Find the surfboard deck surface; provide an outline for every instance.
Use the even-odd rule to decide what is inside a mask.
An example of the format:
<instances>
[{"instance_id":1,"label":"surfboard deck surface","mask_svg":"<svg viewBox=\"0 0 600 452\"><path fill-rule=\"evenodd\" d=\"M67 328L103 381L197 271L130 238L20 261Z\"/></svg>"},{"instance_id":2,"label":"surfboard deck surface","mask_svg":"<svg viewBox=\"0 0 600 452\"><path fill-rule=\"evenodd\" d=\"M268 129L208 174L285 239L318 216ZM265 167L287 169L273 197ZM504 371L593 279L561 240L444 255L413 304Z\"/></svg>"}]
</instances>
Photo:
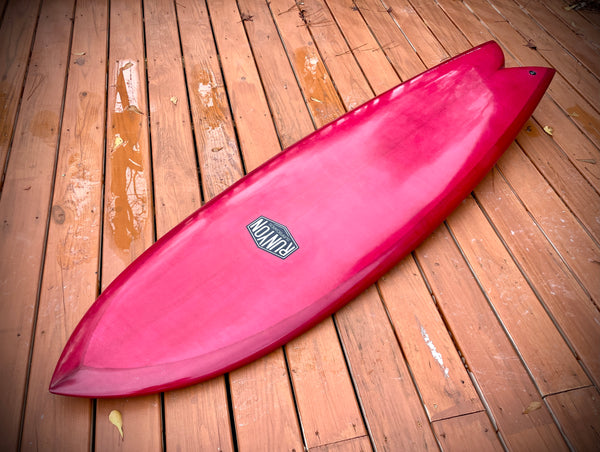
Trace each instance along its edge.
<instances>
[{"instance_id":1,"label":"surfboard deck surface","mask_svg":"<svg viewBox=\"0 0 600 452\"><path fill-rule=\"evenodd\" d=\"M491 41L456 57L388 91L306 137L240 180L182 222L137 259L102 293L77 326L60 357L49 388L53 393L85 397L120 397L169 390L211 378L256 359L303 332L359 294L420 243L454 210L491 168L528 119L553 77L553 69L536 67L503 69L504 59L499 46Z\"/></svg>"}]
</instances>

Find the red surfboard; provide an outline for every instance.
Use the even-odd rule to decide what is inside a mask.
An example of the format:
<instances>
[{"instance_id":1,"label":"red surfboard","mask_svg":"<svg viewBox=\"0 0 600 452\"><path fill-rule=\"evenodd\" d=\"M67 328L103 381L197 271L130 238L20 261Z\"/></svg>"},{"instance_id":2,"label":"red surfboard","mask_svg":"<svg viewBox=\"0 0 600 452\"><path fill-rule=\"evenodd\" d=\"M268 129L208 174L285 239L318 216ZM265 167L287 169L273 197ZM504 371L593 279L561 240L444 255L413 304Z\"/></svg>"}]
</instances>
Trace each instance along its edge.
<instances>
[{"instance_id":1,"label":"red surfboard","mask_svg":"<svg viewBox=\"0 0 600 452\"><path fill-rule=\"evenodd\" d=\"M504 58L499 46L491 41L452 59L396 87L348 113L288 148L209 202L164 236L126 269L97 299L69 338L49 385L52 393L88 397L113 397L138 395L181 387L222 374L257 358L292 339L341 307L371 284L426 238L473 189L512 141L534 109L552 79L554 70L546 68L503 68Z\"/></svg>"}]
</instances>

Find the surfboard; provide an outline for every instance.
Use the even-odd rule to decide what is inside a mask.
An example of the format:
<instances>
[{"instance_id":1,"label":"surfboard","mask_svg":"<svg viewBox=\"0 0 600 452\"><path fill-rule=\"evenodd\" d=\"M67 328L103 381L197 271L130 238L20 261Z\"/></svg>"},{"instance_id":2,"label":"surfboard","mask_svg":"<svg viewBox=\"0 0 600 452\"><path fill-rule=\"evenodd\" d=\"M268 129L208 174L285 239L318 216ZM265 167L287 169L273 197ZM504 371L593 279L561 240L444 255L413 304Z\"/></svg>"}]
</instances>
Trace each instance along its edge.
<instances>
[{"instance_id":1,"label":"surfboard","mask_svg":"<svg viewBox=\"0 0 600 452\"><path fill-rule=\"evenodd\" d=\"M515 137L533 111L551 81L554 70L540 67L505 68L502 50L491 41L447 61L407 81L351 111L288 148L207 203L153 245L110 284L80 321L64 348L51 381L51 393L84 397L111 397L132 396L178 388L220 375L255 359L286 343L341 307L374 282L429 235L476 186Z\"/></svg>"}]
</instances>

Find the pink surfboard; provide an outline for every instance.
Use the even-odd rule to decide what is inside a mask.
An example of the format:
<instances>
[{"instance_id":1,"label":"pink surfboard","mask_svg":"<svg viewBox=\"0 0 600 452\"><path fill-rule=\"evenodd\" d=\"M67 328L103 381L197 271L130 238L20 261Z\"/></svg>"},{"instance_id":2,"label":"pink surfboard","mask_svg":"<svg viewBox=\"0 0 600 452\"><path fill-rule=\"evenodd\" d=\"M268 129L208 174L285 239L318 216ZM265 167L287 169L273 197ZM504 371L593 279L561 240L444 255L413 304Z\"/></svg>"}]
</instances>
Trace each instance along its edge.
<instances>
[{"instance_id":1,"label":"pink surfboard","mask_svg":"<svg viewBox=\"0 0 600 452\"><path fill-rule=\"evenodd\" d=\"M86 397L114 397L138 395L181 387L222 374L253 360L286 343L333 312L364 290L425 239L476 186L519 132L550 83L555 70L537 67L503 69L503 53L492 41L452 59L400 85L337 119L279 154L209 202L163 237L127 268L97 299L69 338L49 385L52 393Z\"/></svg>"}]
</instances>

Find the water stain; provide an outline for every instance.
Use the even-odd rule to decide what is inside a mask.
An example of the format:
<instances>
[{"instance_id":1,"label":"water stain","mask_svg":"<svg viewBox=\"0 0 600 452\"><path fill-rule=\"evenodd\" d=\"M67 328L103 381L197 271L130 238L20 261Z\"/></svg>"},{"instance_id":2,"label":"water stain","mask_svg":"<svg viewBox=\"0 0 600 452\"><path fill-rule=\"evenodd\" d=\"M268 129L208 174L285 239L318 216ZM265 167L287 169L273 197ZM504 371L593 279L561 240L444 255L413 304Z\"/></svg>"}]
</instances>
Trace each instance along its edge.
<instances>
[{"instance_id":1,"label":"water stain","mask_svg":"<svg viewBox=\"0 0 600 452\"><path fill-rule=\"evenodd\" d=\"M145 117L139 105L139 96L141 92L137 61L117 61L116 72L116 87L112 117L111 139L108 145L110 152L110 180L108 206L108 220L114 241L117 247L125 252L129 252L133 241L139 238L148 216L147 204L148 196L148 189L144 172L144 161L140 146L140 138L142 133Z\"/></svg>"},{"instance_id":2,"label":"water stain","mask_svg":"<svg viewBox=\"0 0 600 452\"><path fill-rule=\"evenodd\" d=\"M581 125L584 129L598 140L600 140L600 121L599 121L591 115L582 109L579 105L574 105L576 106L567 109L568 114L577 123Z\"/></svg>"},{"instance_id":3,"label":"water stain","mask_svg":"<svg viewBox=\"0 0 600 452\"><path fill-rule=\"evenodd\" d=\"M47 143L53 145L55 142L57 135L57 131L59 120L57 112L41 110L35 113L29 125L29 132L34 136L43 140Z\"/></svg>"},{"instance_id":4,"label":"water stain","mask_svg":"<svg viewBox=\"0 0 600 452\"><path fill-rule=\"evenodd\" d=\"M208 65L196 67L194 71L195 104L201 124L198 129L199 139L203 141L201 156L203 184L207 198L212 198L241 177L243 172L238 156L239 154L234 136L232 125L229 117L226 97L223 85L211 70L207 69Z\"/></svg>"},{"instance_id":5,"label":"water stain","mask_svg":"<svg viewBox=\"0 0 600 452\"><path fill-rule=\"evenodd\" d=\"M344 110L333 85L321 60L313 47L302 47L295 52L295 65L301 85L305 93L306 99L313 114L320 126L325 124L337 118Z\"/></svg>"}]
</instances>

